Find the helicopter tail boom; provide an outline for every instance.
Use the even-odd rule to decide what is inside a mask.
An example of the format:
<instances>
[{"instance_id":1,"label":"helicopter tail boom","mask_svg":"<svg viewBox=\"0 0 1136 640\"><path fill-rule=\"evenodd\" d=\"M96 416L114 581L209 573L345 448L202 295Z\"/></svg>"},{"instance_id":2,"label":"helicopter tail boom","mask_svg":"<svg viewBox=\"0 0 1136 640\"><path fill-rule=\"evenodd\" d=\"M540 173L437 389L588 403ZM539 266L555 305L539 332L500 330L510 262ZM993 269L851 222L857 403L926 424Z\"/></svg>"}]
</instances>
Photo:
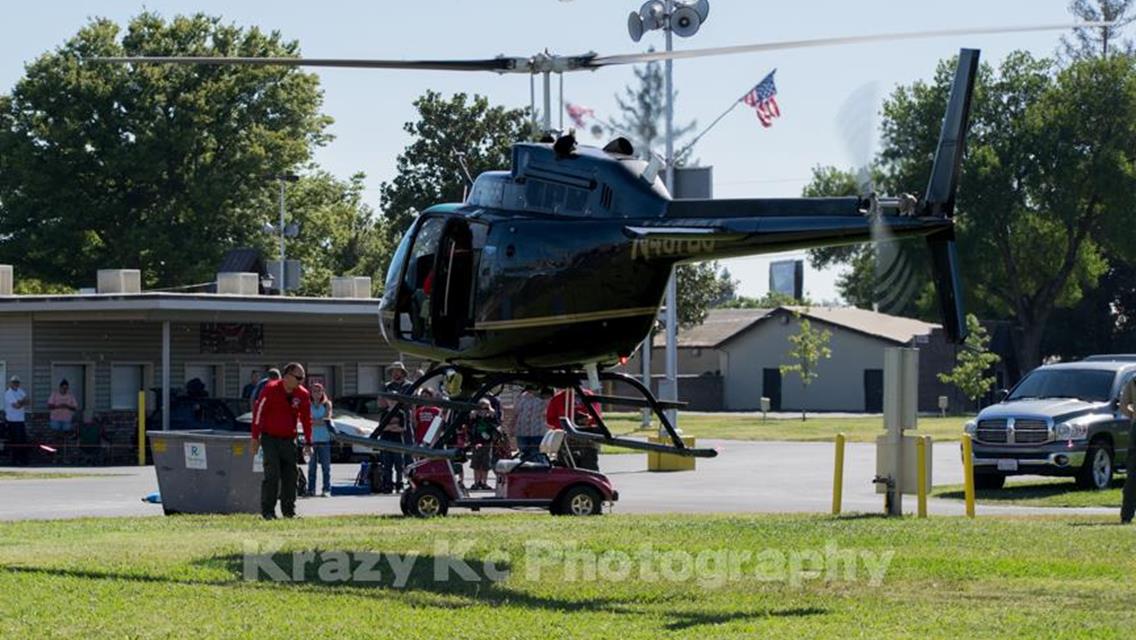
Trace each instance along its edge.
<instances>
[{"instance_id":1,"label":"helicopter tail boom","mask_svg":"<svg viewBox=\"0 0 1136 640\"><path fill-rule=\"evenodd\" d=\"M640 259L661 259L676 262L705 260L872 241L882 235L892 239L916 236L926 237L931 253L932 276L937 290L945 333L952 341L963 341L966 333L957 262L953 215L979 55L978 50L964 49L960 52L926 193L920 202L911 197L884 199L849 197L783 199L669 200L665 216L623 228L633 240L632 255Z\"/></svg>"}]
</instances>

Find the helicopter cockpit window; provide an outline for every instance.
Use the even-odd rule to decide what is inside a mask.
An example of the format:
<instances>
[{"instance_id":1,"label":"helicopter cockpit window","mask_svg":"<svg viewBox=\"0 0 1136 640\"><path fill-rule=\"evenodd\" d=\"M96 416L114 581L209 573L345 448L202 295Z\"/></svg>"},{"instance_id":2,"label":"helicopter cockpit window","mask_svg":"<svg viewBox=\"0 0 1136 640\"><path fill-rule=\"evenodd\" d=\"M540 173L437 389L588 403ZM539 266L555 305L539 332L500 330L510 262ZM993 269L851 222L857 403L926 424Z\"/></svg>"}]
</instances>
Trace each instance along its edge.
<instances>
[{"instance_id":1,"label":"helicopter cockpit window","mask_svg":"<svg viewBox=\"0 0 1136 640\"><path fill-rule=\"evenodd\" d=\"M435 258L441 236L446 220L442 218L431 218L424 222L416 235L412 249L406 259L406 266L401 286L399 290L398 319L398 331L401 338L415 341L432 342L430 300L435 282Z\"/></svg>"}]
</instances>

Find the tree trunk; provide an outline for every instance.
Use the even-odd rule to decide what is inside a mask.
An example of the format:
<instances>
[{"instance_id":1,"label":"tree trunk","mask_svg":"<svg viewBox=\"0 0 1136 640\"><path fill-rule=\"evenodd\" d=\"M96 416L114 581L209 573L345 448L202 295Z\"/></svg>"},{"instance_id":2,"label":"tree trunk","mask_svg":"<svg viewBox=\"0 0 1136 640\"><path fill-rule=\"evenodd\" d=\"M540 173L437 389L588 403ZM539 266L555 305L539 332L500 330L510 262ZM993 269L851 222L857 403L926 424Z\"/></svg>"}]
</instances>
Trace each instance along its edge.
<instances>
[{"instance_id":1,"label":"tree trunk","mask_svg":"<svg viewBox=\"0 0 1136 640\"><path fill-rule=\"evenodd\" d=\"M1042 361L1040 346L1042 340L1044 323L1029 323L1023 324L1020 342L1017 346L1017 351L1019 368L1022 375L1041 365Z\"/></svg>"}]
</instances>

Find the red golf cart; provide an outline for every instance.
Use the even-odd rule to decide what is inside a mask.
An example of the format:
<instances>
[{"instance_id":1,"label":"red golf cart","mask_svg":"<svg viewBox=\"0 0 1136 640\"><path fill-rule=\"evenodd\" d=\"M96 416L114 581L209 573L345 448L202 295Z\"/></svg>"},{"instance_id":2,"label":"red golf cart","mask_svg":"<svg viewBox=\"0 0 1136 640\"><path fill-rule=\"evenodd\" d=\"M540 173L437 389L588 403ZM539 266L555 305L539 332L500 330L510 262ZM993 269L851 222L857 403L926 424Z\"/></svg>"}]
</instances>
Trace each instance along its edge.
<instances>
[{"instance_id":1,"label":"red golf cart","mask_svg":"<svg viewBox=\"0 0 1136 640\"><path fill-rule=\"evenodd\" d=\"M404 515L422 517L444 516L452 506L478 510L485 508L533 508L548 509L553 515L597 515L602 513L603 504L618 501L618 495L608 478L601 473L577 468L565 443L565 431L553 430L546 433L540 445L540 455L529 459L514 458L497 461L495 468L497 484L493 494L475 495L458 482L454 462L448 459L424 459L411 464L406 471L410 486L401 497L400 506Z\"/></svg>"}]
</instances>

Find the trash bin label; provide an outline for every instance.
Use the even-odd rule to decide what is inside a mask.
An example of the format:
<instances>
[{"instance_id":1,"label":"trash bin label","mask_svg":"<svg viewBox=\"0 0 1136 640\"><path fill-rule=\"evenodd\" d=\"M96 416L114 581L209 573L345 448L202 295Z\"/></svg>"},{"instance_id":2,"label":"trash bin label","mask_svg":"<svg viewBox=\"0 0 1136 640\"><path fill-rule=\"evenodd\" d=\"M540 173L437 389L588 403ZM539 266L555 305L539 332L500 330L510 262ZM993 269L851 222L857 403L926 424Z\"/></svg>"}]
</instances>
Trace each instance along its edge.
<instances>
[{"instance_id":1,"label":"trash bin label","mask_svg":"<svg viewBox=\"0 0 1136 640\"><path fill-rule=\"evenodd\" d=\"M204 443L196 443L189 442L184 443L185 461L185 468L192 469L207 470L207 465L206 449Z\"/></svg>"},{"instance_id":2,"label":"trash bin label","mask_svg":"<svg viewBox=\"0 0 1136 640\"><path fill-rule=\"evenodd\" d=\"M153 453L165 453L167 450L167 443L163 440L151 440L151 446Z\"/></svg>"}]
</instances>

